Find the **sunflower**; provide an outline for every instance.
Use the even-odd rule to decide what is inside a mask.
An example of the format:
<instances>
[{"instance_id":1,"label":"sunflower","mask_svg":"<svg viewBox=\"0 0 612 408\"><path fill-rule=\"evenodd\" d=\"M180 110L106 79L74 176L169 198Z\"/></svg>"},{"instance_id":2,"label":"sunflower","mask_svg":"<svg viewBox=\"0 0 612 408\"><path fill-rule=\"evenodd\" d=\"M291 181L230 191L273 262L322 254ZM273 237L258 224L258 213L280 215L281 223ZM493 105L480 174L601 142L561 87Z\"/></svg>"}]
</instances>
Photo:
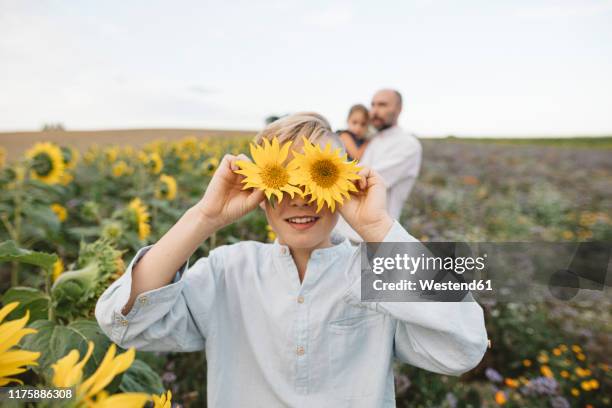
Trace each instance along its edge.
<instances>
[{"instance_id":1,"label":"sunflower","mask_svg":"<svg viewBox=\"0 0 612 408\"><path fill-rule=\"evenodd\" d=\"M256 188L263 190L269 201L274 194L278 199L279 204L282 200L283 192L287 192L293 199L295 193L301 194L301 190L295 186L295 166L290 163L286 166L284 163L288 155L291 142L285 143L281 148L277 138L273 138L271 144L268 139L264 139L264 146L250 145L251 156L254 162L242 161L235 162L241 169L234 172L246 176L241 182L245 184L243 189Z\"/></svg>"},{"instance_id":2,"label":"sunflower","mask_svg":"<svg viewBox=\"0 0 612 408\"><path fill-rule=\"evenodd\" d=\"M66 208L60 204L56 203L50 205L51 210L55 213L60 222L64 222L67 218L68 214Z\"/></svg>"},{"instance_id":3,"label":"sunflower","mask_svg":"<svg viewBox=\"0 0 612 408\"><path fill-rule=\"evenodd\" d=\"M266 227L267 237L267 241L270 242L274 242L277 236L275 232L270 225L267 225Z\"/></svg>"},{"instance_id":4,"label":"sunflower","mask_svg":"<svg viewBox=\"0 0 612 408\"><path fill-rule=\"evenodd\" d=\"M158 152L153 152L149 154L145 152L139 152L138 156L140 161L144 164L148 171L152 174L159 174L162 170L164 166L163 160Z\"/></svg>"},{"instance_id":5,"label":"sunflower","mask_svg":"<svg viewBox=\"0 0 612 408\"><path fill-rule=\"evenodd\" d=\"M131 212L136 225L137 225L138 233L140 240L144 240L150 235L149 214L146 205L138 198L134 198L129 204L129 208Z\"/></svg>"},{"instance_id":6,"label":"sunflower","mask_svg":"<svg viewBox=\"0 0 612 408\"><path fill-rule=\"evenodd\" d=\"M218 167L219 163L219 159L216 157L210 157L210 158L203 162L202 164L202 168L205 174L207 175L211 175L215 172Z\"/></svg>"},{"instance_id":7,"label":"sunflower","mask_svg":"<svg viewBox=\"0 0 612 408\"><path fill-rule=\"evenodd\" d=\"M171 408L171 403L172 395L171 390L168 390L167 393L163 393L159 396L154 394L152 397L154 404L153 408Z\"/></svg>"},{"instance_id":8,"label":"sunflower","mask_svg":"<svg viewBox=\"0 0 612 408\"><path fill-rule=\"evenodd\" d=\"M2 323L5 317L19 305L19 302L12 302L5 305L0 311L0 386L4 386L12 382L16 382L23 385L23 381L8 376L22 373L28 369L24 366L33 365L39 365L36 361L41 353L15 349L9 350L14 346L25 336L37 332L37 330L32 328L24 328L29 318L29 311L27 308L24 317Z\"/></svg>"},{"instance_id":9,"label":"sunflower","mask_svg":"<svg viewBox=\"0 0 612 408\"><path fill-rule=\"evenodd\" d=\"M64 270L64 266L63 261L59 257L56 262L53 264L52 271L52 281L55 282L55 281L60 275Z\"/></svg>"},{"instance_id":10,"label":"sunflower","mask_svg":"<svg viewBox=\"0 0 612 408\"><path fill-rule=\"evenodd\" d=\"M112 170L112 175L116 178L124 176L122 175L130 174L132 171L131 167L124 160L120 160L113 165Z\"/></svg>"},{"instance_id":11,"label":"sunflower","mask_svg":"<svg viewBox=\"0 0 612 408\"><path fill-rule=\"evenodd\" d=\"M335 203L343 204L344 198L350 198L349 191L358 192L352 181L360 178L357 172L361 169L352 161L347 161L346 154L342 156L340 147L332 151L331 144L327 143L323 150L318 144L314 145L303 136L304 146L304 155L294 151L293 167L297 168L295 180L297 184L304 187L304 195L311 195L310 202L317 201L317 212L319 212L325 202L334 213L335 209Z\"/></svg>"},{"instance_id":12,"label":"sunflower","mask_svg":"<svg viewBox=\"0 0 612 408\"><path fill-rule=\"evenodd\" d=\"M161 199L165 199L171 201L175 199L177 194L177 183L175 178L165 174L161 174L159 181L159 185L155 192L156 198Z\"/></svg>"},{"instance_id":13,"label":"sunflower","mask_svg":"<svg viewBox=\"0 0 612 408\"><path fill-rule=\"evenodd\" d=\"M36 143L36 144L26 152L26 157L31 160L31 177L47 184L55 184L60 182L65 169L62 152L58 146L49 142Z\"/></svg>"},{"instance_id":14,"label":"sunflower","mask_svg":"<svg viewBox=\"0 0 612 408\"><path fill-rule=\"evenodd\" d=\"M83 368L93 353L94 345L93 341L88 341L88 349L83 359L79 360L80 355L78 350L74 349L51 366L53 370L52 382L57 387L76 387L76 407L101 407L119 406L134 407L142 407L145 402L152 398L146 393L122 393L109 396L104 389L115 377L128 369L134 361L135 355L135 348L128 349L125 353L115 356L116 344L111 344L97 369L90 377L83 381Z\"/></svg>"},{"instance_id":15,"label":"sunflower","mask_svg":"<svg viewBox=\"0 0 612 408\"><path fill-rule=\"evenodd\" d=\"M79 152L75 148L62 146L61 148L63 160L66 169L73 169L75 168L79 158Z\"/></svg>"},{"instance_id":16,"label":"sunflower","mask_svg":"<svg viewBox=\"0 0 612 408\"><path fill-rule=\"evenodd\" d=\"M4 147L0 146L0 168L1 168L5 165L6 161L6 150Z\"/></svg>"}]
</instances>

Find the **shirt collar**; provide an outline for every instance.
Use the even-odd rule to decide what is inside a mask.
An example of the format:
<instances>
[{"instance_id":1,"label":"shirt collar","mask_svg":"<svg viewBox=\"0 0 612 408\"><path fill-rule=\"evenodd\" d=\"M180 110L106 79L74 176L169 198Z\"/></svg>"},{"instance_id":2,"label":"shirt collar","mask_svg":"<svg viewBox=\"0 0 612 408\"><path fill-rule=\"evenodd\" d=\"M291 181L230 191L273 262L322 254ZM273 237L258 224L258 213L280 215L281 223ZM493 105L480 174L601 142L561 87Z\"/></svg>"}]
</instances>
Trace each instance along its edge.
<instances>
[{"instance_id":1,"label":"shirt collar","mask_svg":"<svg viewBox=\"0 0 612 408\"><path fill-rule=\"evenodd\" d=\"M312 251L311 258L325 258L336 257L340 254L348 249L352 248L350 241L344 236L335 231L332 231L330 238L332 246L323 248L318 248ZM291 257L290 248L286 245L280 244L277 237L272 244L273 248L273 255L280 257Z\"/></svg>"}]
</instances>

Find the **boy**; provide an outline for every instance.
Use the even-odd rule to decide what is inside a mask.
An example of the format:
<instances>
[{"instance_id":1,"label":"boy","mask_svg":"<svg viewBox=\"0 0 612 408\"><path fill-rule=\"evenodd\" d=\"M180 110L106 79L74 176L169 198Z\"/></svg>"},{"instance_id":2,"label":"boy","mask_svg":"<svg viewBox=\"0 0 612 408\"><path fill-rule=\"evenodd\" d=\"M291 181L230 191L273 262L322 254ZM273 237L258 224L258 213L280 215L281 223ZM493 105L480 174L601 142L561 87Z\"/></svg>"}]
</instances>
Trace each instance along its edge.
<instances>
[{"instance_id":1,"label":"boy","mask_svg":"<svg viewBox=\"0 0 612 408\"><path fill-rule=\"evenodd\" d=\"M173 351L206 350L208 406L216 407L395 407L393 358L438 373L458 375L476 366L485 352L487 341L482 309L476 302L436 303L360 302L360 248L351 246L347 239L331 234L340 213L367 242L417 242L386 212L385 189L379 175L365 167L355 184L359 191L333 213L326 206L317 214L316 207L297 195L293 199L286 194L281 202L271 207L261 190L243 190L236 162L248 157L225 155L200 201L186 212L157 243L140 249L122 276L105 291L98 301L95 313L102 330L118 345L142 350ZM279 238L272 244L248 241L216 248L189 268L186 263L199 244L217 230L254 210L259 205ZM300 137L304 136L314 143L325 145L333 136L328 122L318 114L302 113L286 117L271 124L257 136L257 143L276 136L281 143L292 140L294 150L300 152Z\"/></svg>"}]
</instances>

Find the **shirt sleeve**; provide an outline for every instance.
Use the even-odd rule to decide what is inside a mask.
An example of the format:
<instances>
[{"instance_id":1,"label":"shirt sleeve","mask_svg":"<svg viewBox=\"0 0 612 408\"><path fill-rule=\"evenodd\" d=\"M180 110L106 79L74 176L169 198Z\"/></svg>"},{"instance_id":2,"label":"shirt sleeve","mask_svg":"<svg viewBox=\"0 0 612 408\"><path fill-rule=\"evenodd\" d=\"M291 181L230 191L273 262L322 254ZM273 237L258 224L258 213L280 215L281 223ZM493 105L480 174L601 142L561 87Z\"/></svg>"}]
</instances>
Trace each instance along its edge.
<instances>
[{"instance_id":1,"label":"shirt sleeve","mask_svg":"<svg viewBox=\"0 0 612 408\"><path fill-rule=\"evenodd\" d=\"M483 358L488 343L483 310L470 294L461 302L361 302L361 271L359 259L359 249L351 262L349 273L352 277L352 282L343 299L349 304L360 305L390 316L395 320L394 355L400 361L437 373L449 375L459 375L475 367ZM383 242L418 242L396 220Z\"/></svg>"},{"instance_id":2,"label":"shirt sleeve","mask_svg":"<svg viewBox=\"0 0 612 408\"><path fill-rule=\"evenodd\" d=\"M150 245L139 249L121 277L112 283L102 294L96 303L95 314L98 323L103 332L115 343L124 348L132 347L144 351L168 351L181 352L204 350L206 336L212 323L212 307L223 286L222 259L215 253L219 248L210 252L209 257L200 258L190 269L187 261L181 266L170 283L162 287L139 294L132 308L126 316L121 311L129 299L131 291L132 272L133 268L153 245Z\"/></svg>"},{"instance_id":3,"label":"shirt sleeve","mask_svg":"<svg viewBox=\"0 0 612 408\"><path fill-rule=\"evenodd\" d=\"M421 161L422 149L418 140L405 140L400 143L389 143L380 155L381 159L373 161L371 167L380 174L386 187L390 188L405 179L416 179L419 173Z\"/></svg>"}]
</instances>

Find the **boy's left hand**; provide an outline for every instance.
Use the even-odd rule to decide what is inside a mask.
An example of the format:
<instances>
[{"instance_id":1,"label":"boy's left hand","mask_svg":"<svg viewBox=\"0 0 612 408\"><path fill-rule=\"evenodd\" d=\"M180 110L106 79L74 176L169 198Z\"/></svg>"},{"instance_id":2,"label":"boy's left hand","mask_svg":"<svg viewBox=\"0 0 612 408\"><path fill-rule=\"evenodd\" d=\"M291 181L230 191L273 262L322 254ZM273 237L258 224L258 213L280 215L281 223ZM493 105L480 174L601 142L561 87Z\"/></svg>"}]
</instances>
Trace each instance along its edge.
<instances>
[{"instance_id":1,"label":"boy's left hand","mask_svg":"<svg viewBox=\"0 0 612 408\"><path fill-rule=\"evenodd\" d=\"M393 220L387 212L386 203L386 188L382 180L381 176L372 169L368 167L364 167L359 173L362 179L356 180L355 185L360 192L350 194L352 198L339 207L339 212L357 233L367 242L382 242L393 223Z\"/></svg>"}]
</instances>

